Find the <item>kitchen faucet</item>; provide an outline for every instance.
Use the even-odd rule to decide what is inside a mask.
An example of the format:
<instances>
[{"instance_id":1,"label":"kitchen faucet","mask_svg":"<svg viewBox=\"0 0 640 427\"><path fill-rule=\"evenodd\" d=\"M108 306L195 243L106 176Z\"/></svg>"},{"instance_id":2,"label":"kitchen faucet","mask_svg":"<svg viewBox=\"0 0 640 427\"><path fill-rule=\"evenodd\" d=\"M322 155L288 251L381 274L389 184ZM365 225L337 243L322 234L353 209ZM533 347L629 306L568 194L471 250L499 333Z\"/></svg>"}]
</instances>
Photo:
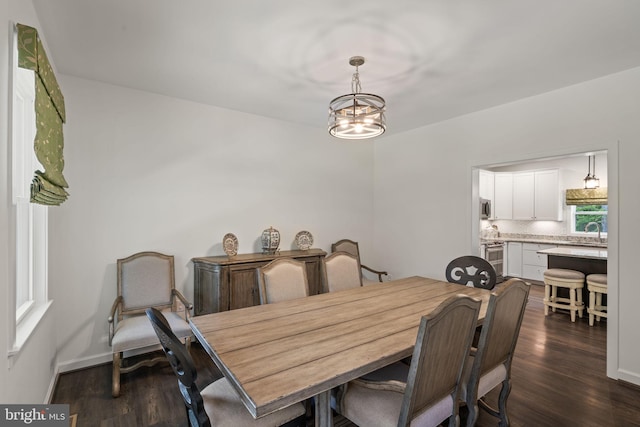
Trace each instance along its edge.
<instances>
[{"instance_id":1,"label":"kitchen faucet","mask_svg":"<svg viewBox=\"0 0 640 427\"><path fill-rule=\"evenodd\" d=\"M598 233L598 239L601 243L602 242L600 224L596 222L590 222L585 225L584 231L587 232L590 226L595 225Z\"/></svg>"}]
</instances>

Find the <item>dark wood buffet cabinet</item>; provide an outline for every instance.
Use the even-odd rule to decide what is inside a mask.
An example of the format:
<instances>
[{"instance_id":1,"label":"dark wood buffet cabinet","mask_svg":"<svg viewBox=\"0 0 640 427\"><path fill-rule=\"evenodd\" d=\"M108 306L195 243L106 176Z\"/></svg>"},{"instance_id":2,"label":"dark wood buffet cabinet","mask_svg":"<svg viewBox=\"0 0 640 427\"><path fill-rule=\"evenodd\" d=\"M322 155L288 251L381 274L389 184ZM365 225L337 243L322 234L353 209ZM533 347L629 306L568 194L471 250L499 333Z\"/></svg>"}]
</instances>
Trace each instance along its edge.
<instances>
[{"instance_id":1,"label":"dark wood buffet cabinet","mask_svg":"<svg viewBox=\"0 0 640 427\"><path fill-rule=\"evenodd\" d=\"M203 257L191 259L194 265L194 315L201 315L215 312L231 310L260 304L257 277L257 268L265 265L276 258L289 257L306 263L310 295L320 294L322 290L321 277L321 265L326 252L320 249L280 251L275 254L254 253L250 254L240 254L232 257L226 256Z\"/></svg>"}]
</instances>

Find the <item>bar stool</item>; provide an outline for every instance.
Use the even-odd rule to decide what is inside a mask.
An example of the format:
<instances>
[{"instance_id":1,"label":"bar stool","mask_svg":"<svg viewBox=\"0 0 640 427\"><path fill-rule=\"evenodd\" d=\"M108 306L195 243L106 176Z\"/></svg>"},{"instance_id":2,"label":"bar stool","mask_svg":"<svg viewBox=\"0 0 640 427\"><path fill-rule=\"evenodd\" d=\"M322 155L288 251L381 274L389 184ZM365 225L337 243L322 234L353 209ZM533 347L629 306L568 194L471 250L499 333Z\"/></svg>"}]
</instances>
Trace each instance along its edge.
<instances>
[{"instance_id":1,"label":"bar stool","mask_svg":"<svg viewBox=\"0 0 640 427\"><path fill-rule=\"evenodd\" d=\"M589 314L589 325L594 326L594 317L599 322L601 317L607 317L607 311L606 313L607 306L602 304L602 295L607 293L607 274L589 274L586 278L587 286L589 293L589 307L586 309Z\"/></svg>"},{"instance_id":2,"label":"bar stool","mask_svg":"<svg viewBox=\"0 0 640 427\"><path fill-rule=\"evenodd\" d=\"M552 268L547 270L543 273L545 286L544 311L546 317L549 311L550 306L555 313L557 308L566 309L570 311L571 321L575 322L576 311L581 319L584 308L584 304L582 298L582 290L584 286L585 275L581 272L567 269ZM557 297L557 287L566 288L569 290L569 298Z\"/></svg>"}]
</instances>

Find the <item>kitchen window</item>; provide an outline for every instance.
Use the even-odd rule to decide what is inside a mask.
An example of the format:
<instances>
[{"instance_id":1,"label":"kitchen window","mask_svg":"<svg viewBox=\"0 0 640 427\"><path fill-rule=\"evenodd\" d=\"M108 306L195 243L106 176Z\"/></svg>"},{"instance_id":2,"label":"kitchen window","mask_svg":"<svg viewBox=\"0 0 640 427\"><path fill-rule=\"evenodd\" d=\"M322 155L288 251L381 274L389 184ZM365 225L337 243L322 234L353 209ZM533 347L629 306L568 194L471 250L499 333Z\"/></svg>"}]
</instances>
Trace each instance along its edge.
<instances>
[{"instance_id":1,"label":"kitchen window","mask_svg":"<svg viewBox=\"0 0 640 427\"><path fill-rule=\"evenodd\" d=\"M608 205L579 205L577 206L571 206L571 227L572 233L586 233L585 227L590 223L597 223L602 234L606 234L608 230ZM587 228L589 233L593 233L597 234L597 230L595 226Z\"/></svg>"}]
</instances>

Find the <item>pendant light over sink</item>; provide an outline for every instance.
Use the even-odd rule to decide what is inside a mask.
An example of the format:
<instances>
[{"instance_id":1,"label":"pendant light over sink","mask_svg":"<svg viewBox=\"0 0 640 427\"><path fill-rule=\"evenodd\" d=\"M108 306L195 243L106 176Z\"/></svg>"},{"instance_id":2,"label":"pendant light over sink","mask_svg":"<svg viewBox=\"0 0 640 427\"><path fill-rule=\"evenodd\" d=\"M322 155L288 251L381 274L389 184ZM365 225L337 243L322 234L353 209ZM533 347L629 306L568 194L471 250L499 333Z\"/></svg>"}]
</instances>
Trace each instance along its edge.
<instances>
[{"instance_id":1,"label":"pendant light over sink","mask_svg":"<svg viewBox=\"0 0 640 427\"><path fill-rule=\"evenodd\" d=\"M595 175L595 155L591 155L593 156L589 156L588 170L588 174L584 179L584 189L592 189L599 188L600 185L599 180ZM591 172L591 160L593 157L593 175Z\"/></svg>"},{"instance_id":2,"label":"pendant light over sink","mask_svg":"<svg viewBox=\"0 0 640 427\"><path fill-rule=\"evenodd\" d=\"M335 137L345 139L365 139L375 137L384 133L386 129L385 106L385 100L380 96L361 92L361 88L358 67L365 63L364 57L356 56L350 58L349 64L356 67L352 78L351 87L352 93L337 97L330 102L328 128L330 134Z\"/></svg>"}]
</instances>

